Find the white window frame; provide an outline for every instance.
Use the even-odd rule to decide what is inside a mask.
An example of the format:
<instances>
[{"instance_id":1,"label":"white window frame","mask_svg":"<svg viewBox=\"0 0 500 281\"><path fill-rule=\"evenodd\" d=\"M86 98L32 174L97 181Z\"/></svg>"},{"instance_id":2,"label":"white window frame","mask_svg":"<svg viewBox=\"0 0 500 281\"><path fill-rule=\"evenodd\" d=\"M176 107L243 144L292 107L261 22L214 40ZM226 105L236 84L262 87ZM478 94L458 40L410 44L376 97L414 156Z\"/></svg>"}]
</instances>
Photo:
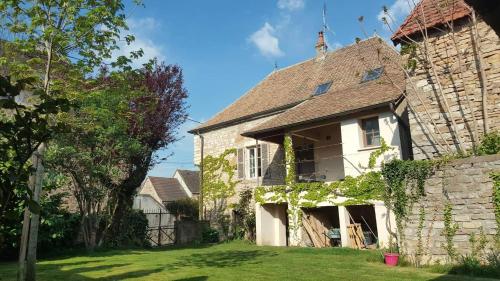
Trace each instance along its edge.
<instances>
[{"instance_id":1,"label":"white window frame","mask_svg":"<svg viewBox=\"0 0 500 281\"><path fill-rule=\"evenodd\" d=\"M373 148L380 147L380 143L378 144L373 144L369 145L367 144L366 133L363 127L363 122L370 119L376 119L379 128L378 130L379 142L382 137L381 134L380 123L380 119L378 115L373 115L371 116L367 116L359 119L359 130L361 138L360 140L361 142L361 147L364 148Z\"/></svg>"},{"instance_id":2,"label":"white window frame","mask_svg":"<svg viewBox=\"0 0 500 281\"><path fill-rule=\"evenodd\" d=\"M245 154L246 152L245 162L246 170L246 174L248 179L254 179L258 177L262 177L262 162L261 147L259 146L249 146L251 147L246 147ZM252 156L251 158L252 153L257 156L253 164L252 162Z\"/></svg>"}]
</instances>

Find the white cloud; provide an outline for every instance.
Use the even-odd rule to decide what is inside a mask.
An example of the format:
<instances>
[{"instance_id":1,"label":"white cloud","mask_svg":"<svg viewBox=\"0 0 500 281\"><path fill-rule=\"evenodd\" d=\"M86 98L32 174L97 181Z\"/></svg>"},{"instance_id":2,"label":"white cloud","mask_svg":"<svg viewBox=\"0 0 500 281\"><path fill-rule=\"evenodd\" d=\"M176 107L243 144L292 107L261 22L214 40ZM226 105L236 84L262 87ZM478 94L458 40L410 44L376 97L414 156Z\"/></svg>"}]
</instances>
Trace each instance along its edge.
<instances>
[{"instance_id":1,"label":"white cloud","mask_svg":"<svg viewBox=\"0 0 500 281\"><path fill-rule=\"evenodd\" d=\"M305 4L304 2L306 1L302 0L278 0L277 5L279 9L285 9L291 11L295 10L299 10L303 8Z\"/></svg>"},{"instance_id":2,"label":"white cloud","mask_svg":"<svg viewBox=\"0 0 500 281\"><path fill-rule=\"evenodd\" d=\"M388 18L384 11L380 11L377 17L381 22L384 16L391 25L396 25L400 23L410 12L413 8L413 1L409 0L396 0L392 5L388 7L388 12L391 16ZM394 21L396 22L391 22Z\"/></svg>"},{"instance_id":3,"label":"white cloud","mask_svg":"<svg viewBox=\"0 0 500 281\"><path fill-rule=\"evenodd\" d=\"M130 29L136 29L134 30L140 29L145 30L143 29L149 30L153 30L159 27L160 27L160 23L155 20L156 19L149 17L145 17L147 18L134 19L136 18L131 18L127 20L127 24Z\"/></svg>"},{"instance_id":4,"label":"white cloud","mask_svg":"<svg viewBox=\"0 0 500 281\"><path fill-rule=\"evenodd\" d=\"M279 39L275 35L275 30L272 25L266 22L263 27L256 31L249 37L249 41L253 43L259 50L261 54L267 57L276 57L283 56L284 52L280 49L279 44Z\"/></svg>"},{"instance_id":5,"label":"white cloud","mask_svg":"<svg viewBox=\"0 0 500 281\"><path fill-rule=\"evenodd\" d=\"M153 18L148 17L146 18L131 18L127 20L128 30L121 33L122 37L129 34L134 35L136 39L129 45L123 41L119 41L119 47L120 49L113 52L112 59L107 62L115 60L119 56L123 56L130 57L130 52L142 49L144 53L143 56L137 59L133 60L132 65L134 67L141 67L143 64L156 57L159 60L165 60L164 47L153 40L154 34L160 28L161 24Z\"/></svg>"}]
</instances>

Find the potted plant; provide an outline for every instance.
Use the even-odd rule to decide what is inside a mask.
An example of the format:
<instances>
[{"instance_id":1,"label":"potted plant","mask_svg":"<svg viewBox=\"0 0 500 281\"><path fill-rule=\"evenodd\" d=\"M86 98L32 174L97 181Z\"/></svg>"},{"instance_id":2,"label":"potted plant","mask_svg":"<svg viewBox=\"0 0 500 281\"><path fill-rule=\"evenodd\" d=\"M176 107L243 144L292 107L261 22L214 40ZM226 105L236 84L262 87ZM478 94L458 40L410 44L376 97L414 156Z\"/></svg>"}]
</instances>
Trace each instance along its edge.
<instances>
[{"instance_id":1,"label":"potted plant","mask_svg":"<svg viewBox=\"0 0 500 281\"><path fill-rule=\"evenodd\" d=\"M398 248L397 243L393 243L392 239L389 243L389 247L387 252L385 253L384 254L384 260L386 265L389 266L395 266L398 264L399 256L399 252Z\"/></svg>"}]
</instances>

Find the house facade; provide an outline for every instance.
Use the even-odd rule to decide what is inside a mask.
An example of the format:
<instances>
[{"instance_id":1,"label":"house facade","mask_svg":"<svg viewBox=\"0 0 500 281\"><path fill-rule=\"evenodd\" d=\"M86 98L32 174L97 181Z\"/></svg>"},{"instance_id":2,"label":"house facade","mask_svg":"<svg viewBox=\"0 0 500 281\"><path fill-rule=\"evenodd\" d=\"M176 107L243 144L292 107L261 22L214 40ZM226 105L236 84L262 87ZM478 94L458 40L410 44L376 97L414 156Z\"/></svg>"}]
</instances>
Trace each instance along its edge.
<instances>
[{"instance_id":1,"label":"house facade","mask_svg":"<svg viewBox=\"0 0 500 281\"><path fill-rule=\"evenodd\" d=\"M236 149L237 153L231 161L237 169L235 173L239 181L235 191L283 185L287 174L286 153L283 143L286 136L292 140L296 167L296 181L329 183L361 175L367 168L370 155L384 142L392 149L376 162L388 158L409 158L407 131L404 118L406 109L401 97L401 92L404 88L403 75L398 69L389 65L383 65L378 55L382 55L396 61L400 60L400 56L377 36L328 53L321 32L316 45L317 54L314 58L274 72L234 103L210 120L191 131L195 139L195 163L200 163L201 151L201 138L203 138L204 155L219 155L228 149ZM336 229L342 234L340 244L348 246L348 226L353 223L361 223L362 230L382 244L388 244L389 236L386 224L391 224L389 229L395 227L393 221L388 220L387 210L380 200L361 205L343 206L349 198L340 196L317 203L317 207L306 210L315 218L320 218L323 230ZM299 215L292 212L288 203L268 200L256 204L257 244L262 245L307 245L312 243L310 234L295 222ZM238 195L228 199L229 203L237 203Z\"/></svg>"},{"instance_id":2,"label":"house facade","mask_svg":"<svg viewBox=\"0 0 500 281\"><path fill-rule=\"evenodd\" d=\"M236 192L247 189L256 190L256 216L257 244L278 246L299 245L330 246L333 242L342 246L352 246L352 225L359 225L367 244L376 242L381 246L387 246L396 227L394 218L380 200L367 200L353 204L352 199L342 194L332 194L313 201L306 191L294 193L288 181L292 170L294 182L315 184L319 187L358 176L379 168L382 161L392 159L428 159L449 153L462 152L475 147L484 132L499 129L500 99L500 42L496 33L462 1L454 1L452 5L435 5L440 1L422 0L392 37L394 44L400 44L402 49L415 47L417 56L423 45L428 51L426 61L432 63L438 73L429 73L430 67L418 59L412 70L400 66L408 64L411 54L402 55L377 36L331 52L326 51L323 35L319 34L314 58L273 72L239 99L208 121L192 130L195 141L194 162L200 163L202 142L205 155L219 155L227 149L237 149L237 155L231 160L237 168L238 183ZM385 144L390 148L377 159L375 167L367 169L370 156ZM235 203L239 198L235 196L228 201ZM338 241L326 241L335 236ZM329 238L327 233L337 233Z\"/></svg>"}]
</instances>

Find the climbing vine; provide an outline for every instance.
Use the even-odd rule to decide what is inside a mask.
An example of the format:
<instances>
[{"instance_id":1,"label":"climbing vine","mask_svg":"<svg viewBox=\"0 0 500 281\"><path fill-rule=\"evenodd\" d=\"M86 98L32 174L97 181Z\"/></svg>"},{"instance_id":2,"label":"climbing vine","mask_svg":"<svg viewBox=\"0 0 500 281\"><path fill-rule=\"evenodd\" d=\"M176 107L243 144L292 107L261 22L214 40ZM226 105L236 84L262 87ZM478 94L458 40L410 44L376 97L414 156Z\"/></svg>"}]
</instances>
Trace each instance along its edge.
<instances>
[{"instance_id":1,"label":"climbing vine","mask_svg":"<svg viewBox=\"0 0 500 281\"><path fill-rule=\"evenodd\" d=\"M496 218L497 232L496 236L498 241L500 241L500 172L495 172L490 174L490 176L493 180L493 201L495 217Z\"/></svg>"},{"instance_id":2,"label":"climbing vine","mask_svg":"<svg viewBox=\"0 0 500 281\"><path fill-rule=\"evenodd\" d=\"M444 245L443 243L443 248L445 249L450 260L451 261L455 259L457 255L456 250L453 243L453 239L458 229L458 224L457 224L453 222L452 213L453 206L449 202L445 205L443 214L444 218L444 228L442 232L446 240Z\"/></svg>"},{"instance_id":3,"label":"climbing vine","mask_svg":"<svg viewBox=\"0 0 500 281\"><path fill-rule=\"evenodd\" d=\"M431 173L434 166L434 162L427 160L411 161L394 159L384 164L381 172L386 183L383 198L385 205L394 213L396 222L397 231L399 235L400 247L405 238L404 233L405 222L414 205L421 197L425 195L424 188L425 181Z\"/></svg>"},{"instance_id":4,"label":"climbing vine","mask_svg":"<svg viewBox=\"0 0 500 281\"><path fill-rule=\"evenodd\" d=\"M235 194L235 187L238 181L234 179L236 165L231 163L230 157L236 155L236 149L228 149L218 156L209 155L203 158L203 186L202 190L204 198L204 205L208 213L208 219L222 234L227 236L229 229L229 217L226 212L227 206L227 199Z\"/></svg>"},{"instance_id":5,"label":"climbing vine","mask_svg":"<svg viewBox=\"0 0 500 281\"><path fill-rule=\"evenodd\" d=\"M425 215L426 215L424 206L422 205L420 206L419 215L419 222L417 230L417 248L415 256L415 265L418 267L421 263L421 259L423 255L424 251L423 243L422 238L422 233L424 225L425 219Z\"/></svg>"}]
</instances>

